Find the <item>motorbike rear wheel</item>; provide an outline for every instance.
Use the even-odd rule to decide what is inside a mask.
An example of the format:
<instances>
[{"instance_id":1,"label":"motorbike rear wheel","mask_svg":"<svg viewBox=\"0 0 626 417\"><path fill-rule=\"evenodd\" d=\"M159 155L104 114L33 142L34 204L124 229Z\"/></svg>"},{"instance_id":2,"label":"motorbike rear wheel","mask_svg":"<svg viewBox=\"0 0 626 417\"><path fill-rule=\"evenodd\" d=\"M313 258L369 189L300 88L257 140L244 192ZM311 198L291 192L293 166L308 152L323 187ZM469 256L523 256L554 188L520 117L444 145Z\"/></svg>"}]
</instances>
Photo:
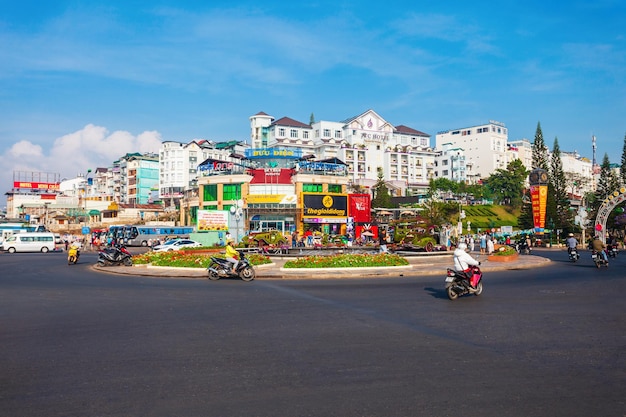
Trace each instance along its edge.
<instances>
[{"instance_id":1,"label":"motorbike rear wheel","mask_svg":"<svg viewBox=\"0 0 626 417\"><path fill-rule=\"evenodd\" d=\"M209 266L208 273L208 278L211 280L219 280L220 278L219 274L213 270L217 270L219 269L219 265L217 263L213 263Z\"/></svg>"},{"instance_id":2,"label":"motorbike rear wheel","mask_svg":"<svg viewBox=\"0 0 626 417\"><path fill-rule=\"evenodd\" d=\"M253 268L249 266L241 270L239 274L242 280L248 282L254 280L255 276L255 272Z\"/></svg>"},{"instance_id":3,"label":"motorbike rear wheel","mask_svg":"<svg viewBox=\"0 0 626 417\"><path fill-rule=\"evenodd\" d=\"M133 264L132 259L130 258L125 258L123 262L124 265L127 266L132 266Z\"/></svg>"},{"instance_id":4,"label":"motorbike rear wheel","mask_svg":"<svg viewBox=\"0 0 626 417\"><path fill-rule=\"evenodd\" d=\"M455 300L458 298L458 294L453 290L454 285L449 285L446 289L448 297L451 300Z\"/></svg>"}]
</instances>

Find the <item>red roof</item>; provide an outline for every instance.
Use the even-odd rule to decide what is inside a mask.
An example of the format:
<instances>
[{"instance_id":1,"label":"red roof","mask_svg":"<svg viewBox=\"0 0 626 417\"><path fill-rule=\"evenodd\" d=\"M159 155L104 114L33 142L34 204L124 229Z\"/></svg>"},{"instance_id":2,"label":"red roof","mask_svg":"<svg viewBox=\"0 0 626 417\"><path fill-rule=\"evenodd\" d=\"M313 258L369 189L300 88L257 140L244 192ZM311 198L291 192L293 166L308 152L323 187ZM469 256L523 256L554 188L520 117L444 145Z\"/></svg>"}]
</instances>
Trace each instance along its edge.
<instances>
[{"instance_id":1,"label":"red roof","mask_svg":"<svg viewBox=\"0 0 626 417\"><path fill-rule=\"evenodd\" d=\"M403 133L416 136L424 136L429 137L430 135L426 133L413 129L404 125L398 125L400 126L395 126L395 130L399 133Z\"/></svg>"},{"instance_id":2,"label":"red roof","mask_svg":"<svg viewBox=\"0 0 626 417\"><path fill-rule=\"evenodd\" d=\"M285 126L292 127L311 128L311 126L307 124L303 123L287 117L283 117L273 122L272 125Z\"/></svg>"}]
</instances>

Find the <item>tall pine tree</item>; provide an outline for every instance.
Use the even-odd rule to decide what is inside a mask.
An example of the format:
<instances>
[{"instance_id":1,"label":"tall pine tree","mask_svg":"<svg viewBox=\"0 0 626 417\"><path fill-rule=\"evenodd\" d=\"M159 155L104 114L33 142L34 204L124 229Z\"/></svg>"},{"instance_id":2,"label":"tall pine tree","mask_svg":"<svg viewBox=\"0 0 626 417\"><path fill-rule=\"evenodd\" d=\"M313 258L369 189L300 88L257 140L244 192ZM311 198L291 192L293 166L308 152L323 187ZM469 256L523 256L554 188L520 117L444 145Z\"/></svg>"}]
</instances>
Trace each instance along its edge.
<instances>
[{"instance_id":1,"label":"tall pine tree","mask_svg":"<svg viewBox=\"0 0 626 417\"><path fill-rule=\"evenodd\" d=\"M536 130L535 137L532 147L532 169L540 168L545 170L549 172L548 149L544 141L543 134L541 128L540 122L538 122Z\"/></svg>"},{"instance_id":2,"label":"tall pine tree","mask_svg":"<svg viewBox=\"0 0 626 417\"><path fill-rule=\"evenodd\" d=\"M551 158L549 191L552 196L548 198L548 217L553 219L556 228L561 229L570 230L572 224L573 216L570 207L570 200L568 194L568 184L563 170L560 147L559 148L558 138L555 137Z\"/></svg>"}]
</instances>

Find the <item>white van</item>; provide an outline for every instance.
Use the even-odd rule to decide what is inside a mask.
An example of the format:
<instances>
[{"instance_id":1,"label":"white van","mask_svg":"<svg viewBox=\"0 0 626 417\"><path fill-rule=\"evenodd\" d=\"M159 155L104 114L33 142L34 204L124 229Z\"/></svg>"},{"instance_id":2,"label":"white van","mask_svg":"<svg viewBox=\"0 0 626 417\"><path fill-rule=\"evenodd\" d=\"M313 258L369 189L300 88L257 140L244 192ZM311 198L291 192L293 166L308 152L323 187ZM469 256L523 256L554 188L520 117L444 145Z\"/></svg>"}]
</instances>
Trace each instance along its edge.
<instances>
[{"instance_id":1,"label":"white van","mask_svg":"<svg viewBox=\"0 0 626 417\"><path fill-rule=\"evenodd\" d=\"M41 232L28 232L26 233L20 233L9 236L2 242L1 249L10 253L21 252L41 252L45 253L56 249L55 241L55 237L53 233Z\"/></svg>"}]
</instances>

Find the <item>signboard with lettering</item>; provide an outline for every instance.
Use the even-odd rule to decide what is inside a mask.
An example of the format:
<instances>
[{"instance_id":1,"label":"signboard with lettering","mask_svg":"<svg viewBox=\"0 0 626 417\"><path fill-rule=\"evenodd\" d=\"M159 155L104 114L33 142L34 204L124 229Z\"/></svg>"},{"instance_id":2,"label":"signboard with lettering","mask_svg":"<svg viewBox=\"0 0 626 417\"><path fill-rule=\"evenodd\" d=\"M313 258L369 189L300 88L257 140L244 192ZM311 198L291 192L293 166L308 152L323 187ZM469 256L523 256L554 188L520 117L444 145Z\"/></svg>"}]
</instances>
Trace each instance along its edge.
<instances>
[{"instance_id":1,"label":"signboard with lettering","mask_svg":"<svg viewBox=\"0 0 626 417\"><path fill-rule=\"evenodd\" d=\"M291 178L293 174L294 170L290 168L261 168L259 169L251 169L247 172L253 177L250 182L250 184L292 184Z\"/></svg>"},{"instance_id":2,"label":"signboard with lettering","mask_svg":"<svg viewBox=\"0 0 626 417\"><path fill-rule=\"evenodd\" d=\"M27 182L15 181L13 187L14 188L29 189L52 190L60 190L60 183L53 183L31 182Z\"/></svg>"},{"instance_id":3,"label":"signboard with lettering","mask_svg":"<svg viewBox=\"0 0 626 417\"><path fill-rule=\"evenodd\" d=\"M302 157L302 150L300 149L267 148L255 148L251 149L245 149L245 155L247 159L280 158L297 159Z\"/></svg>"},{"instance_id":4,"label":"signboard with lettering","mask_svg":"<svg viewBox=\"0 0 626 417\"><path fill-rule=\"evenodd\" d=\"M531 185L530 189L531 193L532 210L533 216L533 220L535 232L540 233L544 233L546 215L547 193L547 185Z\"/></svg>"},{"instance_id":5,"label":"signboard with lettering","mask_svg":"<svg viewBox=\"0 0 626 417\"><path fill-rule=\"evenodd\" d=\"M303 216L308 217L347 217L347 195L335 194L303 194Z\"/></svg>"},{"instance_id":6,"label":"signboard with lettering","mask_svg":"<svg viewBox=\"0 0 626 417\"><path fill-rule=\"evenodd\" d=\"M223 231L228 230L228 211L222 210L198 210L197 216L198 226L197 225L198 231Z\"/></svg>"}]
</instances>

